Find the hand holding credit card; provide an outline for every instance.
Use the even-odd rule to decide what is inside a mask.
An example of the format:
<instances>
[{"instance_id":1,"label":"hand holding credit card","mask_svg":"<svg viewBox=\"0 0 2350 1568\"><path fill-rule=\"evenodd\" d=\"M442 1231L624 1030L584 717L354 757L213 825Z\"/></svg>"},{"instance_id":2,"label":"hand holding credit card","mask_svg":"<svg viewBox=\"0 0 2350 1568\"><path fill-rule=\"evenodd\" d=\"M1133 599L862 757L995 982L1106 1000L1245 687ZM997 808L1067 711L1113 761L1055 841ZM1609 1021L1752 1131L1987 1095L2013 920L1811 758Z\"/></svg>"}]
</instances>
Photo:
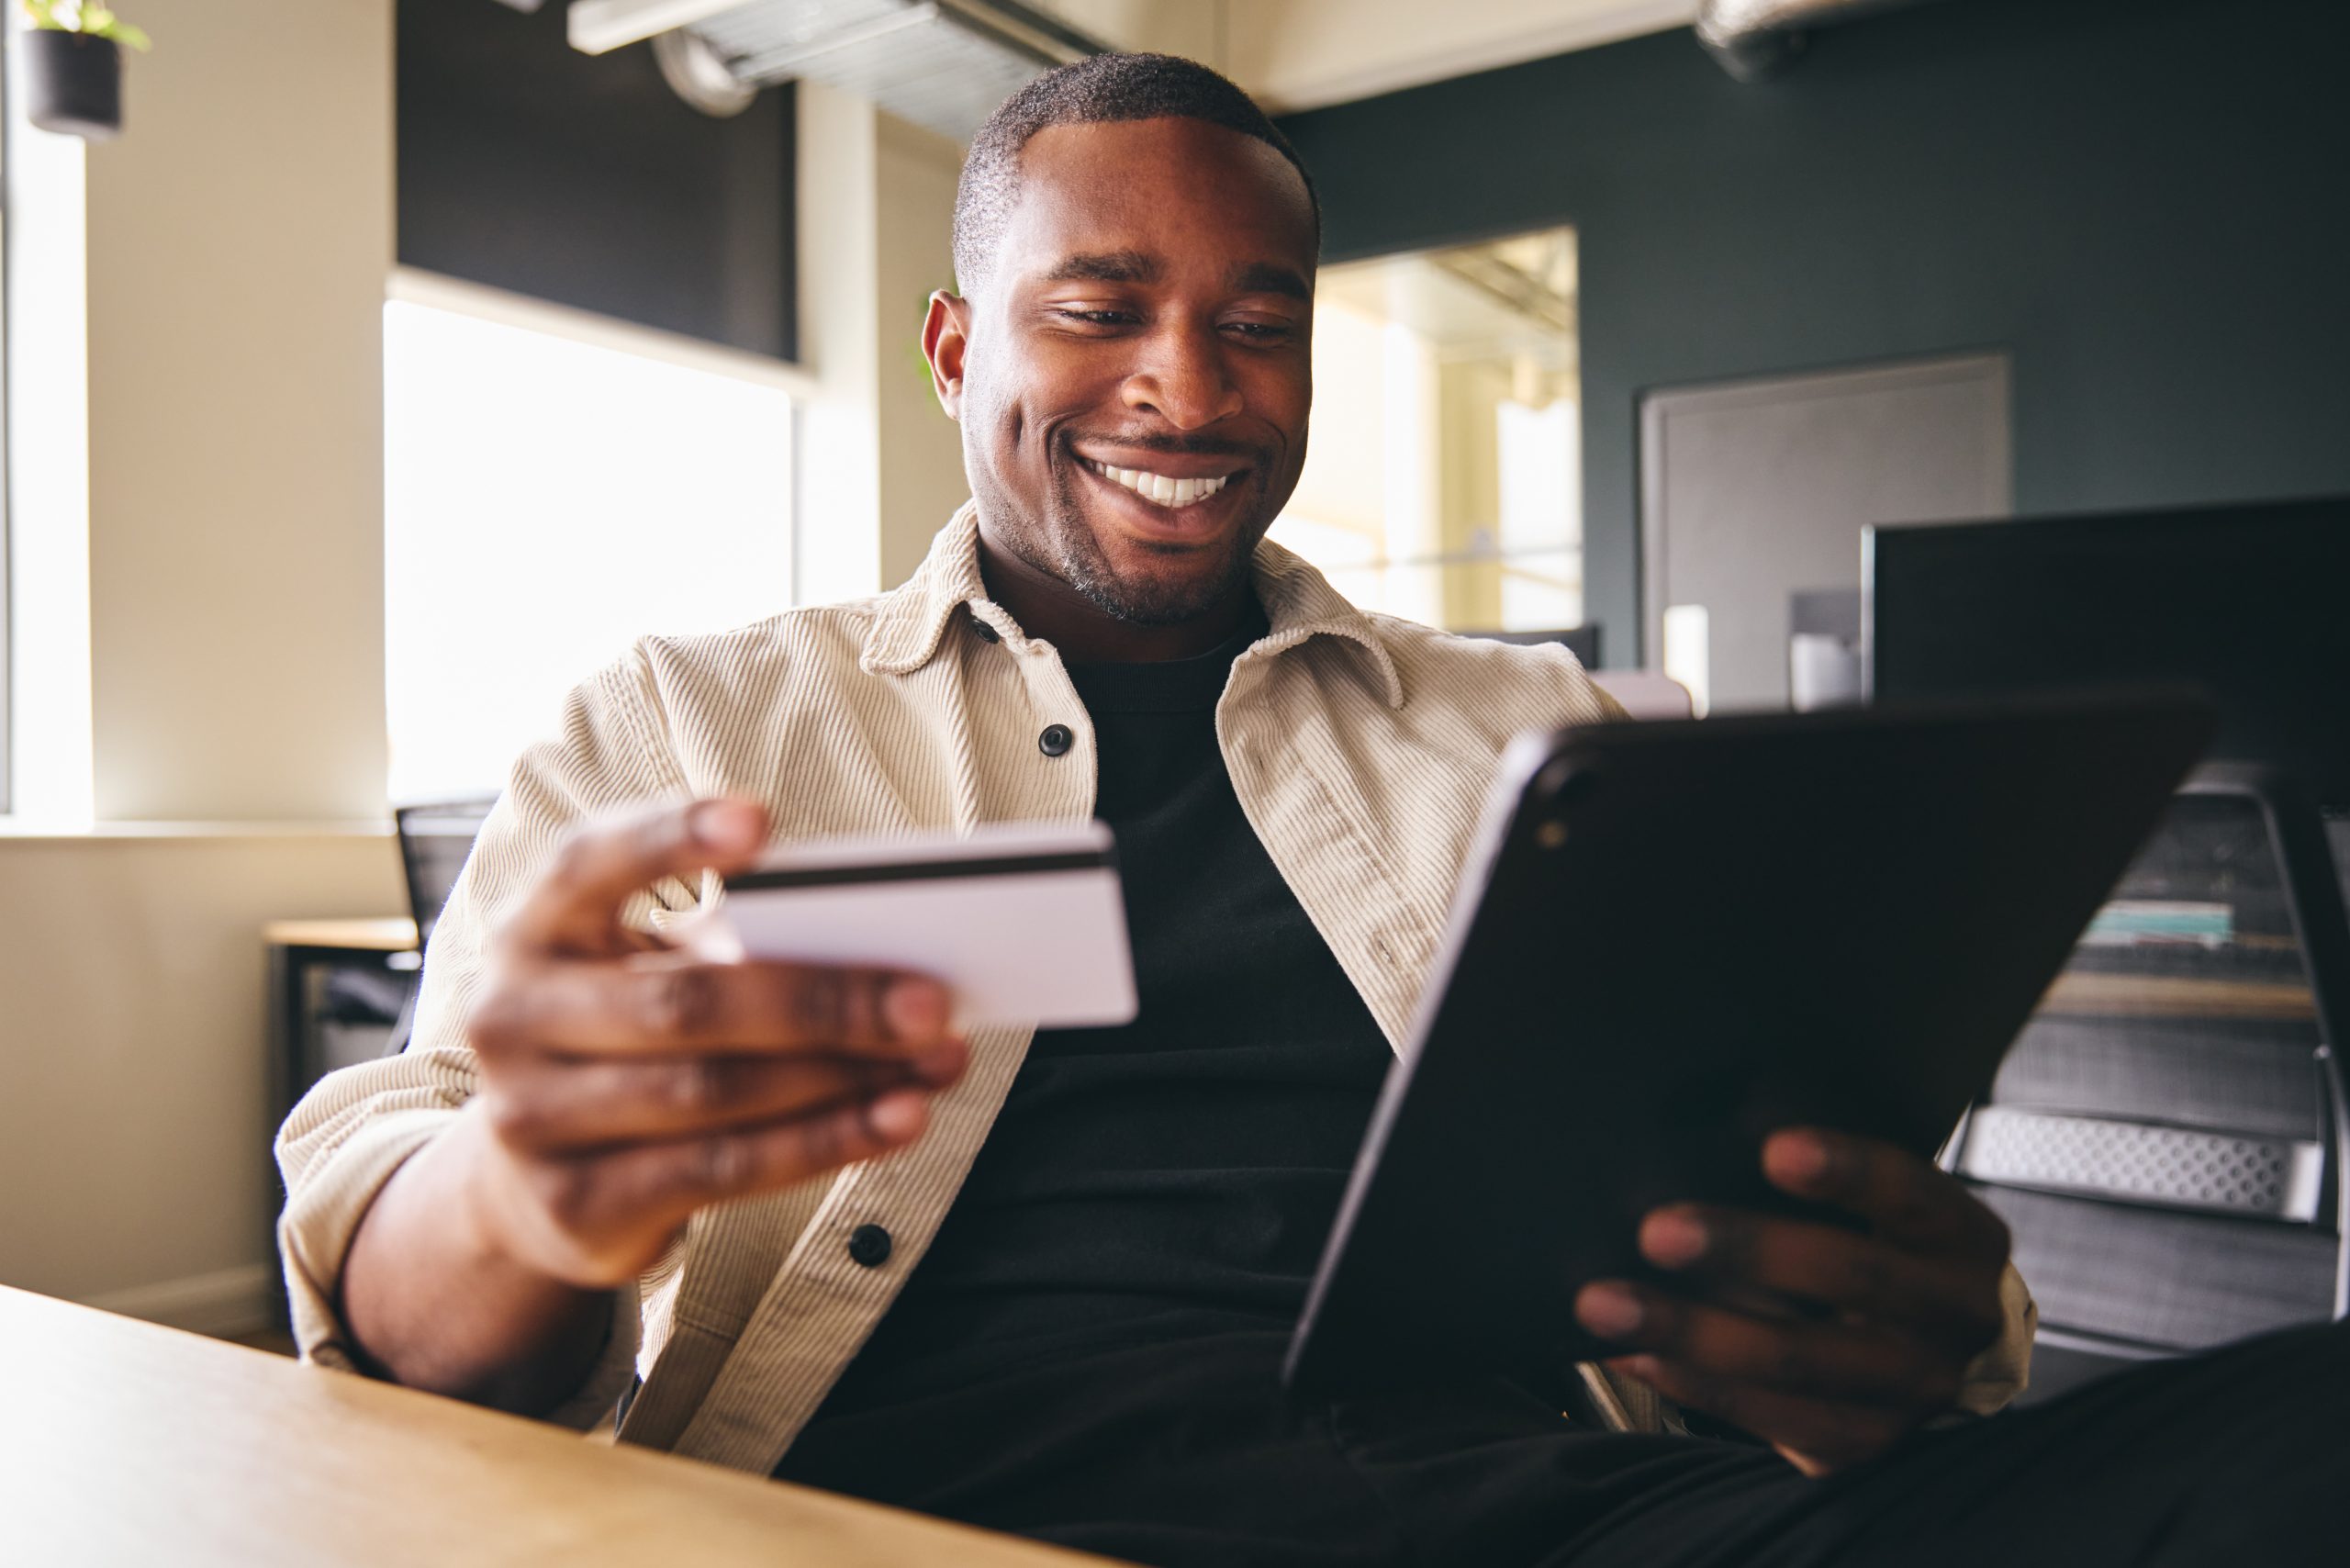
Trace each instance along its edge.
<instances>
[{"instance_id":1,"label":"hand holding credit card","mask_svg":"<svg viewBox=\"0 0 2350 1568\"><path fill-rule=\"evenodd\" d=\"M957 1026L1027 1025L1050 1028L1113 1025L1131 1021L1137 1006L1124 905L1110 830L1101 823L990 824L963 836L825 839L786 844L770 850L754 868L724 878L725 900L677 929L686 946L705 958L725 961L747 958L890 968L931 975L953 991Z\"/></svg>"}]
</instances>

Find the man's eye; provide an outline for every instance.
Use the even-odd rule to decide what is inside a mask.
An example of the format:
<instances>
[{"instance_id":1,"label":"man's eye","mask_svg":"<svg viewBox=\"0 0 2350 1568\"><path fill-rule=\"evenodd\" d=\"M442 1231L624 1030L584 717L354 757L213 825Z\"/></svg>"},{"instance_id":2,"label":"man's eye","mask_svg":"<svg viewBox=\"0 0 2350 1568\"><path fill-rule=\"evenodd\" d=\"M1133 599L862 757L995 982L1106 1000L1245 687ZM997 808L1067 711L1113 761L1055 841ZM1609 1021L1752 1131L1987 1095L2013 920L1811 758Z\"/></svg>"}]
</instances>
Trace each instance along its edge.
<instances>
[{"instance_id":1,"label":"man's eye","mask_svg":"<svg viewBox=\"0 0 2350 1568\"><path fill-rule=\"evenodd\" d=\"M1129 324L1135 319L1129 313L1113 309L1062 308L1057 309L1055 314L1064 320L1093 327L1113 327Z\"/></svg>"},{"instance_id":2,"label":"man's eye","mask_svg":"<svg viewBox=\"0 0 2350 1568\"><path fill-rule=\"evenodd\" d=\"M1292 334L1292 328L1286 323L1242 320L1226 323L1226 330L1248 341L1257 342L1273 342L1286 340Z\"/></svg>"}]
</instances>

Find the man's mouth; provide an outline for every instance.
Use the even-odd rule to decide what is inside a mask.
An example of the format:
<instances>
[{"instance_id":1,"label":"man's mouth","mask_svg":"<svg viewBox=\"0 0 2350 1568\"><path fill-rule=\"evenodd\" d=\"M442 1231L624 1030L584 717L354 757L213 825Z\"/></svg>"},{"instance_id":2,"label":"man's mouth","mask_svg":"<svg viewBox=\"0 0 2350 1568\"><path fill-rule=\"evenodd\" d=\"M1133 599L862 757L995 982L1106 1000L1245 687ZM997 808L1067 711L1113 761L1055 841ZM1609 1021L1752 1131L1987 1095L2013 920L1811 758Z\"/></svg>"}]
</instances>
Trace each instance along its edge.
<instances>
[{"instance_id":1,"label":"man's mouth","mask_svg":"<svg viewBox=\"0 0 2350 1568\"><path fill-rule=\"evenodd\" d=\"M1235 475L1188 477L1169 476L1142 469L1119 467L1089 458L1080 458L1091 470L1161 508L1175 510L1192 506L1220 492Z\"/></svg>"}]
</instances>

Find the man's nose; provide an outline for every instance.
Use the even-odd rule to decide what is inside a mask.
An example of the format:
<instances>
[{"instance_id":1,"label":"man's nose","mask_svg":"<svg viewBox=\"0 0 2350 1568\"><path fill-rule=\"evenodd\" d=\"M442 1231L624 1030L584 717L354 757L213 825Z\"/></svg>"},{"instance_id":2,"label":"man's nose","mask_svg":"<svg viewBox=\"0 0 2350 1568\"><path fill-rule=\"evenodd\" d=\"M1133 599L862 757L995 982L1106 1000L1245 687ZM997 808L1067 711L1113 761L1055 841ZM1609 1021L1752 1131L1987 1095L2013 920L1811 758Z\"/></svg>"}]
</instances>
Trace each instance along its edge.
<instances>
[{"instance_id":1,"label":"man's nose","mask_svg":"<svg viewBox=\"0 0 2350 1568\"><path fill-rule=\"evenodd\" d=\"M1200 429L1242 411L1243 395L1226 371L1224 344L1212 329L1173 327L1153 335L1144 364L1129 377L1123 391L1128 408L1153 410L1180 431Z\"/></svg>"}]
</instances>

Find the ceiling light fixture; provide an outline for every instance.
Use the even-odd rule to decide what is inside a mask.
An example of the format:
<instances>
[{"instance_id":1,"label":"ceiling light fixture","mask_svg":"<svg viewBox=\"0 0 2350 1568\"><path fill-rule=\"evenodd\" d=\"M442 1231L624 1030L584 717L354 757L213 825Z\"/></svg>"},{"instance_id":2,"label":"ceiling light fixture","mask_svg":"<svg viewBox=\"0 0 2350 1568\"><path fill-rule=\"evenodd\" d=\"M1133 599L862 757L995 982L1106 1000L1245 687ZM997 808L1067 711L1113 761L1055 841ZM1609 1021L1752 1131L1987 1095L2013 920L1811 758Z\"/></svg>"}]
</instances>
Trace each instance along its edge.
<instances>
[{"instance_id":1,"label":"ceiling light fixture","mask_svg":"<svg viewBox=\"0 0 2350 1568\"><path fill-rule=\"evenodd\" d=\"M595 54L679 30L697 39L708 57L745 88L805 78L869 98L885 110L957 140L965 141L1006 96L1049 69L1102 51L1102 44L1017 0L574 0L566 23L573 47Z\"/></svg>"}]
</instances>

